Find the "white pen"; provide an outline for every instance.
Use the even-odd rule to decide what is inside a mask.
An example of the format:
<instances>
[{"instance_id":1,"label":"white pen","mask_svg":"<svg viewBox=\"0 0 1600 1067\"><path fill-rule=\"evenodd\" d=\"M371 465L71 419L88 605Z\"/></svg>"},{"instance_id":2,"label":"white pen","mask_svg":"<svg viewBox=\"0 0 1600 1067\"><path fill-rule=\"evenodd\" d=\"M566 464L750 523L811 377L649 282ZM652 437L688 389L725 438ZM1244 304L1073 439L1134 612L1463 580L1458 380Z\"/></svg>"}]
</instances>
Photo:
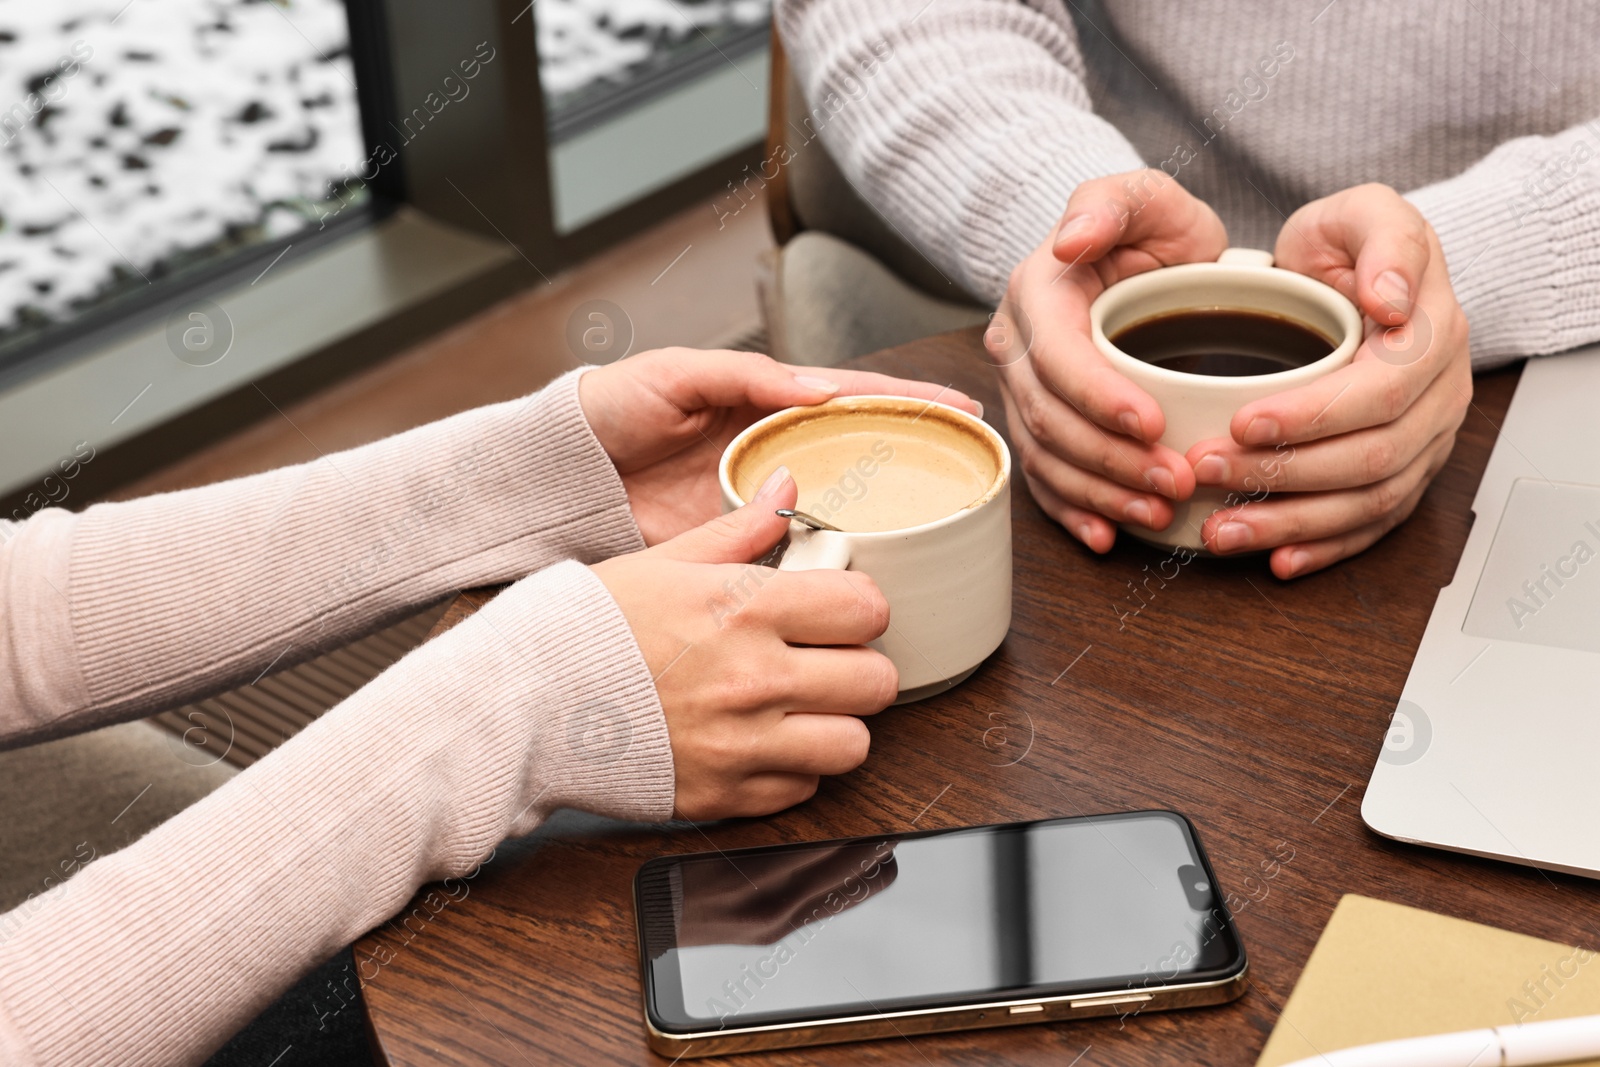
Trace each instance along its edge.
<instances>
[{"instance_id":1,"label":"white pen","mask_svg":"<svg viewBox=\"0 0 1600 1067\"><path fill-rule=\"evenodd\" d=\"M1389 1041L1332 1051L1297 1061L1287 1067L1531 1067L1600 1058L1600 1015L1593 1015Z\"/></svg>"}]
</instances>

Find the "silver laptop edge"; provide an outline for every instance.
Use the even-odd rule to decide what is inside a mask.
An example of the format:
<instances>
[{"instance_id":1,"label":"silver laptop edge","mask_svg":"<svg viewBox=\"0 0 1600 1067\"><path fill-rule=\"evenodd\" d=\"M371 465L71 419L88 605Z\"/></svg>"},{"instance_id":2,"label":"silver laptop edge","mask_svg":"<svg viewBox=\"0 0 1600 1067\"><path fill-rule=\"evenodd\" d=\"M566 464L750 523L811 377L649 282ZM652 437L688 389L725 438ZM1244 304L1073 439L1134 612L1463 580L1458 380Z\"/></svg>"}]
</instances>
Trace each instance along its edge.
<instances>
[{"instance_id":1,"label":"silver laptop edge","mask_svg":"<svg viewBox=\"0 0 1600 1067\"><path fill-rule=\"evenodd\" d=\"M1473 503L1474 523L1451 583L1440 591L1362 802L1362 817L1374 831L1397 840L1600 878L1600 553L1600 345L1528 362Z\"/></svg>"}]
</instances>

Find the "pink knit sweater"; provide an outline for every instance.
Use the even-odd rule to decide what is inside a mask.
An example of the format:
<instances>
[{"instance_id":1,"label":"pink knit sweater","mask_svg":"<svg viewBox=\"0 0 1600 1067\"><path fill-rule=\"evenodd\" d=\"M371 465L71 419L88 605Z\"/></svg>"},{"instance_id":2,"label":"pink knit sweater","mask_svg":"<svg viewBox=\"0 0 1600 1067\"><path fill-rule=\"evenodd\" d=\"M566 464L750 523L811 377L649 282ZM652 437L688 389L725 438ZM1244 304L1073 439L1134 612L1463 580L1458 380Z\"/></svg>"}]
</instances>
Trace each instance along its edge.
<instances>
[{"instance_id":1,"label":"pink knit sweater","mask_svg":"<svg viewBox=\"0 0 1600 1067\"><path fill-rule=\"evenodd\" d=\"M522 578L473 618L414 652L277 751L125 850L101 858L0 926L0 1064L197 1063L311 967L400 909L423 883L471 871L505 836L526 833L561 806L650 821L671 815L675 781L666 725L648 670L618 606L584 563L643 547L619 478L581 414L573 373L526 400L483 408L313 463L194 490L0 524L0 741L9 747L136 717L201 697L326 650L465 586ZM607 744L592 743L599 718Z\"/></svg>"}]
</instances>

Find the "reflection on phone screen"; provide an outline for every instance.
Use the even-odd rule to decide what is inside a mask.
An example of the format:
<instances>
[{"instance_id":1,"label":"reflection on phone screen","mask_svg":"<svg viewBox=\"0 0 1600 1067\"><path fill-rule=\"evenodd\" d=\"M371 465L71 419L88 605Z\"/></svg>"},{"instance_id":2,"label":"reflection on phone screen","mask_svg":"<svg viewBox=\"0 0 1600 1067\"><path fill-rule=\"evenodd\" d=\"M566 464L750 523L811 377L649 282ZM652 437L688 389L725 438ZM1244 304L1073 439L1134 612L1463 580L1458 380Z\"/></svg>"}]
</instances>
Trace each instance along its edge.
<instances>
[{"instance_id":1,"label":"reflection on phone screen","mask_svg":"<svg viewBox=\"0 0 1600 1067\"><path fill-rule=\"evenodd\" d=\"M1239 949L1186 821L1170 813L1148 812L761 851L756 854L696 857L645 868L640 887L657 1011L669 1022L704 1029L968 1000L1013 990L1024 996L1050 991L1102 990L1161 984L1214 970L1238 958Z\"/></svg>"}]
</instances>

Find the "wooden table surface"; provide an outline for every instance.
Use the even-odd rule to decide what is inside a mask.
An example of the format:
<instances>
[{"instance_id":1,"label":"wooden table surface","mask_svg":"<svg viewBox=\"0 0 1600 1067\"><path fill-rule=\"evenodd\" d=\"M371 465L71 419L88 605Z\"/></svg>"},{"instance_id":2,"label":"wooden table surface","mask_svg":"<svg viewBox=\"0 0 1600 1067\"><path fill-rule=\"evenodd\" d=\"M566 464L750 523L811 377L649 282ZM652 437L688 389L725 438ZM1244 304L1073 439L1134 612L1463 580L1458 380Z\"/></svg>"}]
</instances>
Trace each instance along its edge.
<instances>
[{"instance_id":1,"label":"wooden table surface","mask_svg":"<svg viewBox=\"0 0 1600 1067\"><path fill-rule=\"evenodd\" d=\"M970 681L939 697L874 718L872 754L857 772L825 782L813 801L771 818L693 827L623 826L503 845L463 898L410 922L414 934L402 942L395 926L377 933L395 955L363 989L371 1028L389 1065L667 1063L645 1047L630 885L641 861L662 854L1144 808L1174 808L1196 821L1223 889L1244 902L1235 916L1251 960L1250 990L1232 1005L1142 1016L1123 1025L1113 1018L748 1055L730 1059L741 1064L1068 1064L1088 1049L1080 1064L1236 1064L1253 1062L1339 896L1357 892L1561 941L1592 943L1598 891L1589 881L1390 842L1365 829L1358 812L1363 791L1439 587L1449 581L1470 526L1470 503L1518 376L1514 369L1483 376L1453 456L1410 521L1360 557L1296 582L1278 582L1260 559L1191 562L1164 584L1150 579L1142 610L1130 596L1167 555L1132 542L1096 558L1044 517L1024 490L1014 493L1015 622L1007 641ZM953 383L985 401L991 421L1002 426L1001 406L974 330L905 345L858 361L873 369ZM440 624L461 620L486 599L469 592Z\"/></svg>"}]
</instances>

